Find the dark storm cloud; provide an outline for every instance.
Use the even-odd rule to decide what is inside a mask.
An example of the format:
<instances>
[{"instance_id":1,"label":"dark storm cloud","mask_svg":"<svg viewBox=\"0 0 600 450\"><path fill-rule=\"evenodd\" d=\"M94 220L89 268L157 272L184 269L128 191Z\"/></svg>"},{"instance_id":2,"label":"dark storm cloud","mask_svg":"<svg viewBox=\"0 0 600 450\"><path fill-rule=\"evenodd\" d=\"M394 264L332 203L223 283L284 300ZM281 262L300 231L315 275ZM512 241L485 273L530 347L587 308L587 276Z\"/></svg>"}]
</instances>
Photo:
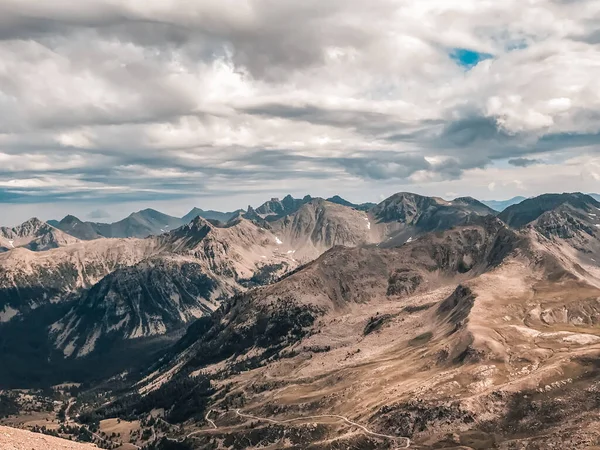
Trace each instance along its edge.
<instances>
[{"instance_id":1,"label":"dark storm cloud","mask_svg":"<svg viewBox=\"0 0 600 450\"><path fill-rule=\"evenodd\" d=\"M510 159L509 158L508 163L516 167L528 167L532 165L543 163L542 161L538 159L520 158L513 158L515 159Z\"/></svg>"}]
</instances>

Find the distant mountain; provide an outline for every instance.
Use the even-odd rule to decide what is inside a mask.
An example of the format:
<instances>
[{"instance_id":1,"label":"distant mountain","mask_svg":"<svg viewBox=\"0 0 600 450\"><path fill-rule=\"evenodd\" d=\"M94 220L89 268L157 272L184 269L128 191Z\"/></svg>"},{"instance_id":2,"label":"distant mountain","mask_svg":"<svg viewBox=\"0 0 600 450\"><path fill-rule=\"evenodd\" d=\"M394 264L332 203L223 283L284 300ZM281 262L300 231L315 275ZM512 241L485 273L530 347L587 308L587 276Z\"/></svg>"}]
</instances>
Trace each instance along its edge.
<instances>
[{"instance_id":1,"label":"distant mountain","mask_svg":"<svg viewBox=\"0 0 600 450\"><path fill-rule=\"evenodd\" d=\"M379 242L380 237L378 232L371 228L371 222L366 212L359 211L354 208L334 203L318 198L314 198L300 206L299 210L264 225L276 235L281 243L282 248L289 252L292 257L302 262L308 262L314 259L330 248L340 245L353 247L358 245Z\"/></svg>"},{"instance_id":2,"label":"distant mountain","mask_svg":"<svg viewBox=\"0 0 600 450\"><path fill-rule=\"evenodd\" d=\"M398 239L405 240L425 232L446 230L463 223L471 216L495 215L494 211L476 200L468 197L460 198L453 201L447 201L440 198L423 196L411 193L397 193L380 203L370 210L369 214L373 216L376 224L386 224L387 230L384 234L391 237L394 244L401 243Z\"/></svg>"},{"instance_id":3,"label":"distant mountain","mask_svg":"<svg viewBox=\"0 0 600 450\"><path fill-rule=\"evenodd\" d=\"M472 197L460 197L451 201L452 206L462 205L479 215L485 216L486 215L495 215L496 211L484 203Z\"/></svg>"},{"instance_id":4,"label":"distant mountain","mask_svg":"<svg viewBox=\"0 0 600 450\"><path fill-rule=\"evenodd\" d=\"M253 210L260 217L269 221L275 220L298 210L303 205L311 201L312 197L308 195L301 199L294 199L291 195L287 195L283 199L273 198L257 208Z\"/></svg>"},{"instance_id":5,"label":"distant mountain","mask_svg":"<svg viewBox=\"0 0 600 450\"><path fill-rule=\"evenodd\" d=\"M84 222L72 215L68 215L58 222L54 221L51 222L56 223L55 226L65 232L80 239L85 240L97 239L104 236L99 234L97 230L100 229L100 225L92 222Z\"/></svg>"},{"instance_id":6,"label":"distant mountain","mask_svg":"<svg viewBox=\"0 0 600 450\"><path fill-rule=\"evenodd\" d=\"M204 210L194 207L189 213L182 217L182 220L185 224L190 222L197 217L201 217L210 220L215 220L223 223L227 223L231 219L239 214L244 212L244 210L240 209L233 212L223 212L211 210Z\"/></svg>"},{"instance_id":7,"label":"distant mountain","mask_svg":"<svg viewBox=\"0 0 600 450\"><path fill-rule=\"evenodd\" d=\"M600 206L600 202L588 195L580 193L564 193L562 194L546 194L525 200L518 204L509 207L498 215L500 219L513 228L520 228L538 219L546 213L560 209L569 209L570 212L577 211L582 212L593 217L597 216L597 210Z\"/></svg>"},{"instance_id":8,"label":"distant mountain","mask_svg":"<svg viewBox=\"0 0 600 450\"><path fill-rule=\"evenodd\" d=\"M167 215L152 209L147 209L133 213L123 220L112 223L83 222L70 214L57 223L56 227L64 232L83 240L97 239L102 237L109 238L127 238L131 237L144 238L151 235L157 235L179 227L187 223L184 219Z\"/></svg>"},{"instance_id":9,"label":"distant mountain","mask_svg":"<svg viewBox=\"0 0 600 450\"><path fill-rule=\"evenodd\" d=\"M501 201L493 200L483 201L481 202L496 211L500 212L512 205L517 204L527 199L522 196L517 196L510 199Z\"/></svg>"},{"instance_id":10,"label":"distant mountain","mask_svg":"<svg viewBox=\"0 0 600 450\"><path fill-rule=\"evenodd\" d=\"M22 224L12 228L6 227L0 227L0 252L6 252L16 248L24 248L34 251L41 251L77 243L79 240L63 232L47 223L43 222L36 218L32 218Z\"/></svg>"},{"instance_id":11,"label":"distant mountain","mask_svg":"<svg viewBox=\"0 0 600 450\"><path fill-rule=\"evenodd\" d=\"M600 194L590 193L591 194L587 194L589 195L595 199L595 200L600 201Z\"/></svg>"},{"instance_id":12,"label":"distant mountain","mask_svg":"<svg viewBox=\"0 0 600 450\"><path fill-rule=\"evenodd\" d=\"M352 203L344 199L338 195L328 198L327 201L338 204L354 208L360 210L367 211L375 206L377 204L368 202L367 203L357 204Z\"/></svg>"}]
</instances>

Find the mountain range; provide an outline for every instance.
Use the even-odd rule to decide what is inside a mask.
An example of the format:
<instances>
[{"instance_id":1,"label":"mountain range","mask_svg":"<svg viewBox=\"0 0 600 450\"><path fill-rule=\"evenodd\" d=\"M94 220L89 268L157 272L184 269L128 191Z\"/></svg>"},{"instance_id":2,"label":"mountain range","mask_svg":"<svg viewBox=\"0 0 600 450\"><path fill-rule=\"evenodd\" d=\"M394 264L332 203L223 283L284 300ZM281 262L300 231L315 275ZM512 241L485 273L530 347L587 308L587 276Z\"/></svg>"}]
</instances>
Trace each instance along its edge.
<instances>
[{"instance_id":1,"label":"mountain range","mask_svg":"<svg viewBox=\"0 0 600 450\"><path fill-rule=\"evenodd\" d=\"M257 208L255 213L239 213L226 223L196 216L190 223L170 231L144 237L77 239L47 224L42 228L50 236L58 235L69 236L73 242L63 242L45 251L34 252L20 247L0 255L0 321L28 325L28 316L39 309L65 305L66 311L59 320L43 325L48 331L39 338L50 341L55 360L82 358L95 352L109 357L111 349L135 343L135 349L146 340L151 345L168 343L156 337L178 336L190 322L214 311L223 300L257 286L270 283L337 246L388 245L400 244L428 231L445 230L473 215L490 214L491 210L473 199L458 199L452 202L403 192L366 211L344 204L307 196L300 200L287 197L281 201L274 199ZM133 230L136 225L168 221L164 215L145 210L113 225L112 230ZM41 230L32 228L32 234L39 237ZM69 216L61 221L63 225L73 220ZM83 229L77 225L68 231ZM151 228L144 225L145 234Z\"/></svg>"},{"instance_id":2,"label":"mountain range","mask_svg":"<svg viewBox=\"0 0 600 450\"><path fill-rule=\"evenodd\" d=\"M561 448L583 448L596 442L597 359L600 354L600 264L600 203L584 194L547 195L507 209L501 216L468 214L464 222L446 230L425 233L407 243L391 247L375 246L336 247L275 284L230 299L211 315L195 323L159 364L153 366L142 382L142 393L163 392L190 376L228 380L228 391L217 391L207 399L217 431L201 434L192 441L198 448L209 448L227 436L233 444L244 441L249 448L279 443L276 424L285 424L285 433L298 436L295 448L332 448L331 440L351 448L396 448L401 447L436 448L525 448L534 439L540 449L561 442ZM416 211L405 207L403 193L378 205L379 210L390 211L386 205L402 204L387 216L419 223L423 208L432 200L418 199ZM326 417L339 417L365 427L370 433L356 433L356 427L330 422ZM318 432L307 433L299 417L322 424ZM248 419L228 411L240 407L248 417L261 418L248 430ZM187 399L178 395L168 403L177 412Z\"/></svg>"},{"instance_id":3,"label":"mountain range","mask_svg":"<svg viewBox=\"0 0 600 450\"><path fill-rule=\"evenodd\" d=\"M126 372L117 389L107 394L111 400L86 412L98 418L138 418L160 409L163 420L177 426L176 432L154 429L155 445L167 445L166 436L196 448L398 448L509 448L534 442L538 449L559 443L563 448L581 448L596 441L600 305L600 201L582 193L546 194L509 205L500 212L470 196L449 200L399 192L377 204L356 205L339 198L274 198L257 207L226 214L193 209L184 221L147 209L105 228L67 216L55 226L33 219L16 228L1 228L0 279L0 355L7 364L0 376L0 388L69 381L99 383Z\"/></svg>"}]
</instances>

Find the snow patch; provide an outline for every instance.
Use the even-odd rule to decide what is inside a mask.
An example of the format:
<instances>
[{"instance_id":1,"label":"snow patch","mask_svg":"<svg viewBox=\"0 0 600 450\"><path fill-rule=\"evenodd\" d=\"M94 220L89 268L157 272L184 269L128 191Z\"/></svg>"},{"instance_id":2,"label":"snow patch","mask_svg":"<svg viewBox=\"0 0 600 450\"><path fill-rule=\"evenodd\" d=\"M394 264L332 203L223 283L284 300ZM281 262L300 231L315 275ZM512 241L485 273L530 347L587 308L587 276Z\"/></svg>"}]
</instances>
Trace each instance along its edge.
<instances>
[{"instance_id":1,"label":"snow patch","mask_svg":"<svg viewBox=\"0 0 600 450\"><path fill-rule=\"evenodd\" d=\"M367 223L366 226L367 224L367 229L369 229L370 231L371 227L371 224L368 218L369 217L365 217L364 219Z\"/></svg>"},{"instance_id":2,"label":"snow patch","mask_svg":"<svg viewBox=\"0 0 600 450\"><path fill-rule=\"evenodd\" d=\"M594 335L586 334L575 334L562 338L563 342L571 343L581 345L588 345L597 343L600 341L600 337Z\"/></svg>"},{"instance_id":3,"label":"snow patch","mask_svg":"<svg viewBox=\"0 0 600 450\"><path fill-rule=\"evenodd\" d=\"M75 341L71 341L65 348L63 351L63 353L66 357L70 357L73 353L75 349Z\"/></svg>"},{"instance_id":4,"label":"snow patch","mask_svg":"<svg viewBox=\"0 0 600 450\"><path fill-rule=\"evenodd\" d=\"M412 237L409 237L407 241L405 242L408 243L409 243L413 241Z\"/></svg>"},{"instance_id":5,"label":"snow patch","mask_svg":"<svg viewBox=\"0 0 600 450\"><path fill-rule=\"evenodd\" d=\"M101 332L100 326L94 330L94 331L87 339L84 345L78 353L78 357L84 356L90 353L94 350L96 342L100 336Z\"/></svg>"},{"instance_id":6,"label":"snow patch","mask_svg":"<svg viewBox=\"0 0 600 450\"><path fill-rule=\"evenodd\" d=\"M295 250L289 250L288 249L287 254L293 254L297 251Z\"/></svg>"},{"instance_id":7,"label":"snow patch","mask_svg":"<svg viewBox=\"0 0 600 450\"><path fill-rule=\"evenodd\" d=\"M157 320L154 320L149 323L150 335L161 335L166 334L167 328L166 330L166 325L158 318L155 319Z\"/></svg>"},{"instance_id":8,"label":"snow patch","mask_svg":"<svg viewBox=\"0 0 600 450\"><path fill-rule=\"evenodd\" d=\"M281 245L284 243L278 238L280 237L275 236L275 240L276 244Z\"/></svg>"},{"instance_id":9,"label":"snow patch","mask_svg":"<svg viewBox=\"0 0 600 450\"><path fill-rule=\"evenodd\" d=\"M0 323L4 323L9 321L18 314L18 311L7 305L6 305L2 311L0 313Z\"/></svg>"},{"instance_id":10,"label":"snow patch","mask_svg":"<svg viewBox=\"0 0 600 450\"><path fill-rule=\"evenodd\" d=\"M109 332L116 331L120 330L129 320L129 318L127 317L122 318L119 322L112 326L108 327L107 331Z\"/></svg>"},{"instance_id":11,"label":"snow patch","mask_svg":"<svg viewBox=\"0 0 600 450\"><path fill-rule=\"evenodd\" d=\"M515 325L511 325L512 328L518 331L523 335L534 338L538 336L543 333L536 330L526 327Z\"/></svg>"},{"instance_id":12,"label":"snow patch","mask_svg":"<svg viewBox=\"0 0 600 450\"><path fill-rule=\"evenodd\" d=\"M136 327L133 331L129 336L130 340L131 339L139 338L144 336L144 332L143 328L141 324L140 324L136 326Z\"/></svg>"}]
</instances>

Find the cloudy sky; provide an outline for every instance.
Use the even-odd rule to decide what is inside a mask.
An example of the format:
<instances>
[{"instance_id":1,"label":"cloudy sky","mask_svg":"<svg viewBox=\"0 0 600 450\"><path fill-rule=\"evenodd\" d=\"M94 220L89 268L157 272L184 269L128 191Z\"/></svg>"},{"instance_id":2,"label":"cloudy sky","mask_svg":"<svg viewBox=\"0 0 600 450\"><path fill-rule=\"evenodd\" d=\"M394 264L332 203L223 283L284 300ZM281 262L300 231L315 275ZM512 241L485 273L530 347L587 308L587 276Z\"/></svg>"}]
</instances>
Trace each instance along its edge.
<instances>
[{"instance_id":1,"label":"cloudy sky","mask_svg":"<svg viewBox=\"0 0 600 450\"><path fill-rule=\"evenodd\" d=\"M180 216L192 207L234 209L286 194L325 196L340 194L354 201L374 201L401 190L445 197L468 195L490 200L552 191L600 192L600 0L52 0L0 0L0 224L12 224L32 216L59 218L68 212L94 220L115 220L138 208L153 207Z\"/></svg>"}]
</instances>

